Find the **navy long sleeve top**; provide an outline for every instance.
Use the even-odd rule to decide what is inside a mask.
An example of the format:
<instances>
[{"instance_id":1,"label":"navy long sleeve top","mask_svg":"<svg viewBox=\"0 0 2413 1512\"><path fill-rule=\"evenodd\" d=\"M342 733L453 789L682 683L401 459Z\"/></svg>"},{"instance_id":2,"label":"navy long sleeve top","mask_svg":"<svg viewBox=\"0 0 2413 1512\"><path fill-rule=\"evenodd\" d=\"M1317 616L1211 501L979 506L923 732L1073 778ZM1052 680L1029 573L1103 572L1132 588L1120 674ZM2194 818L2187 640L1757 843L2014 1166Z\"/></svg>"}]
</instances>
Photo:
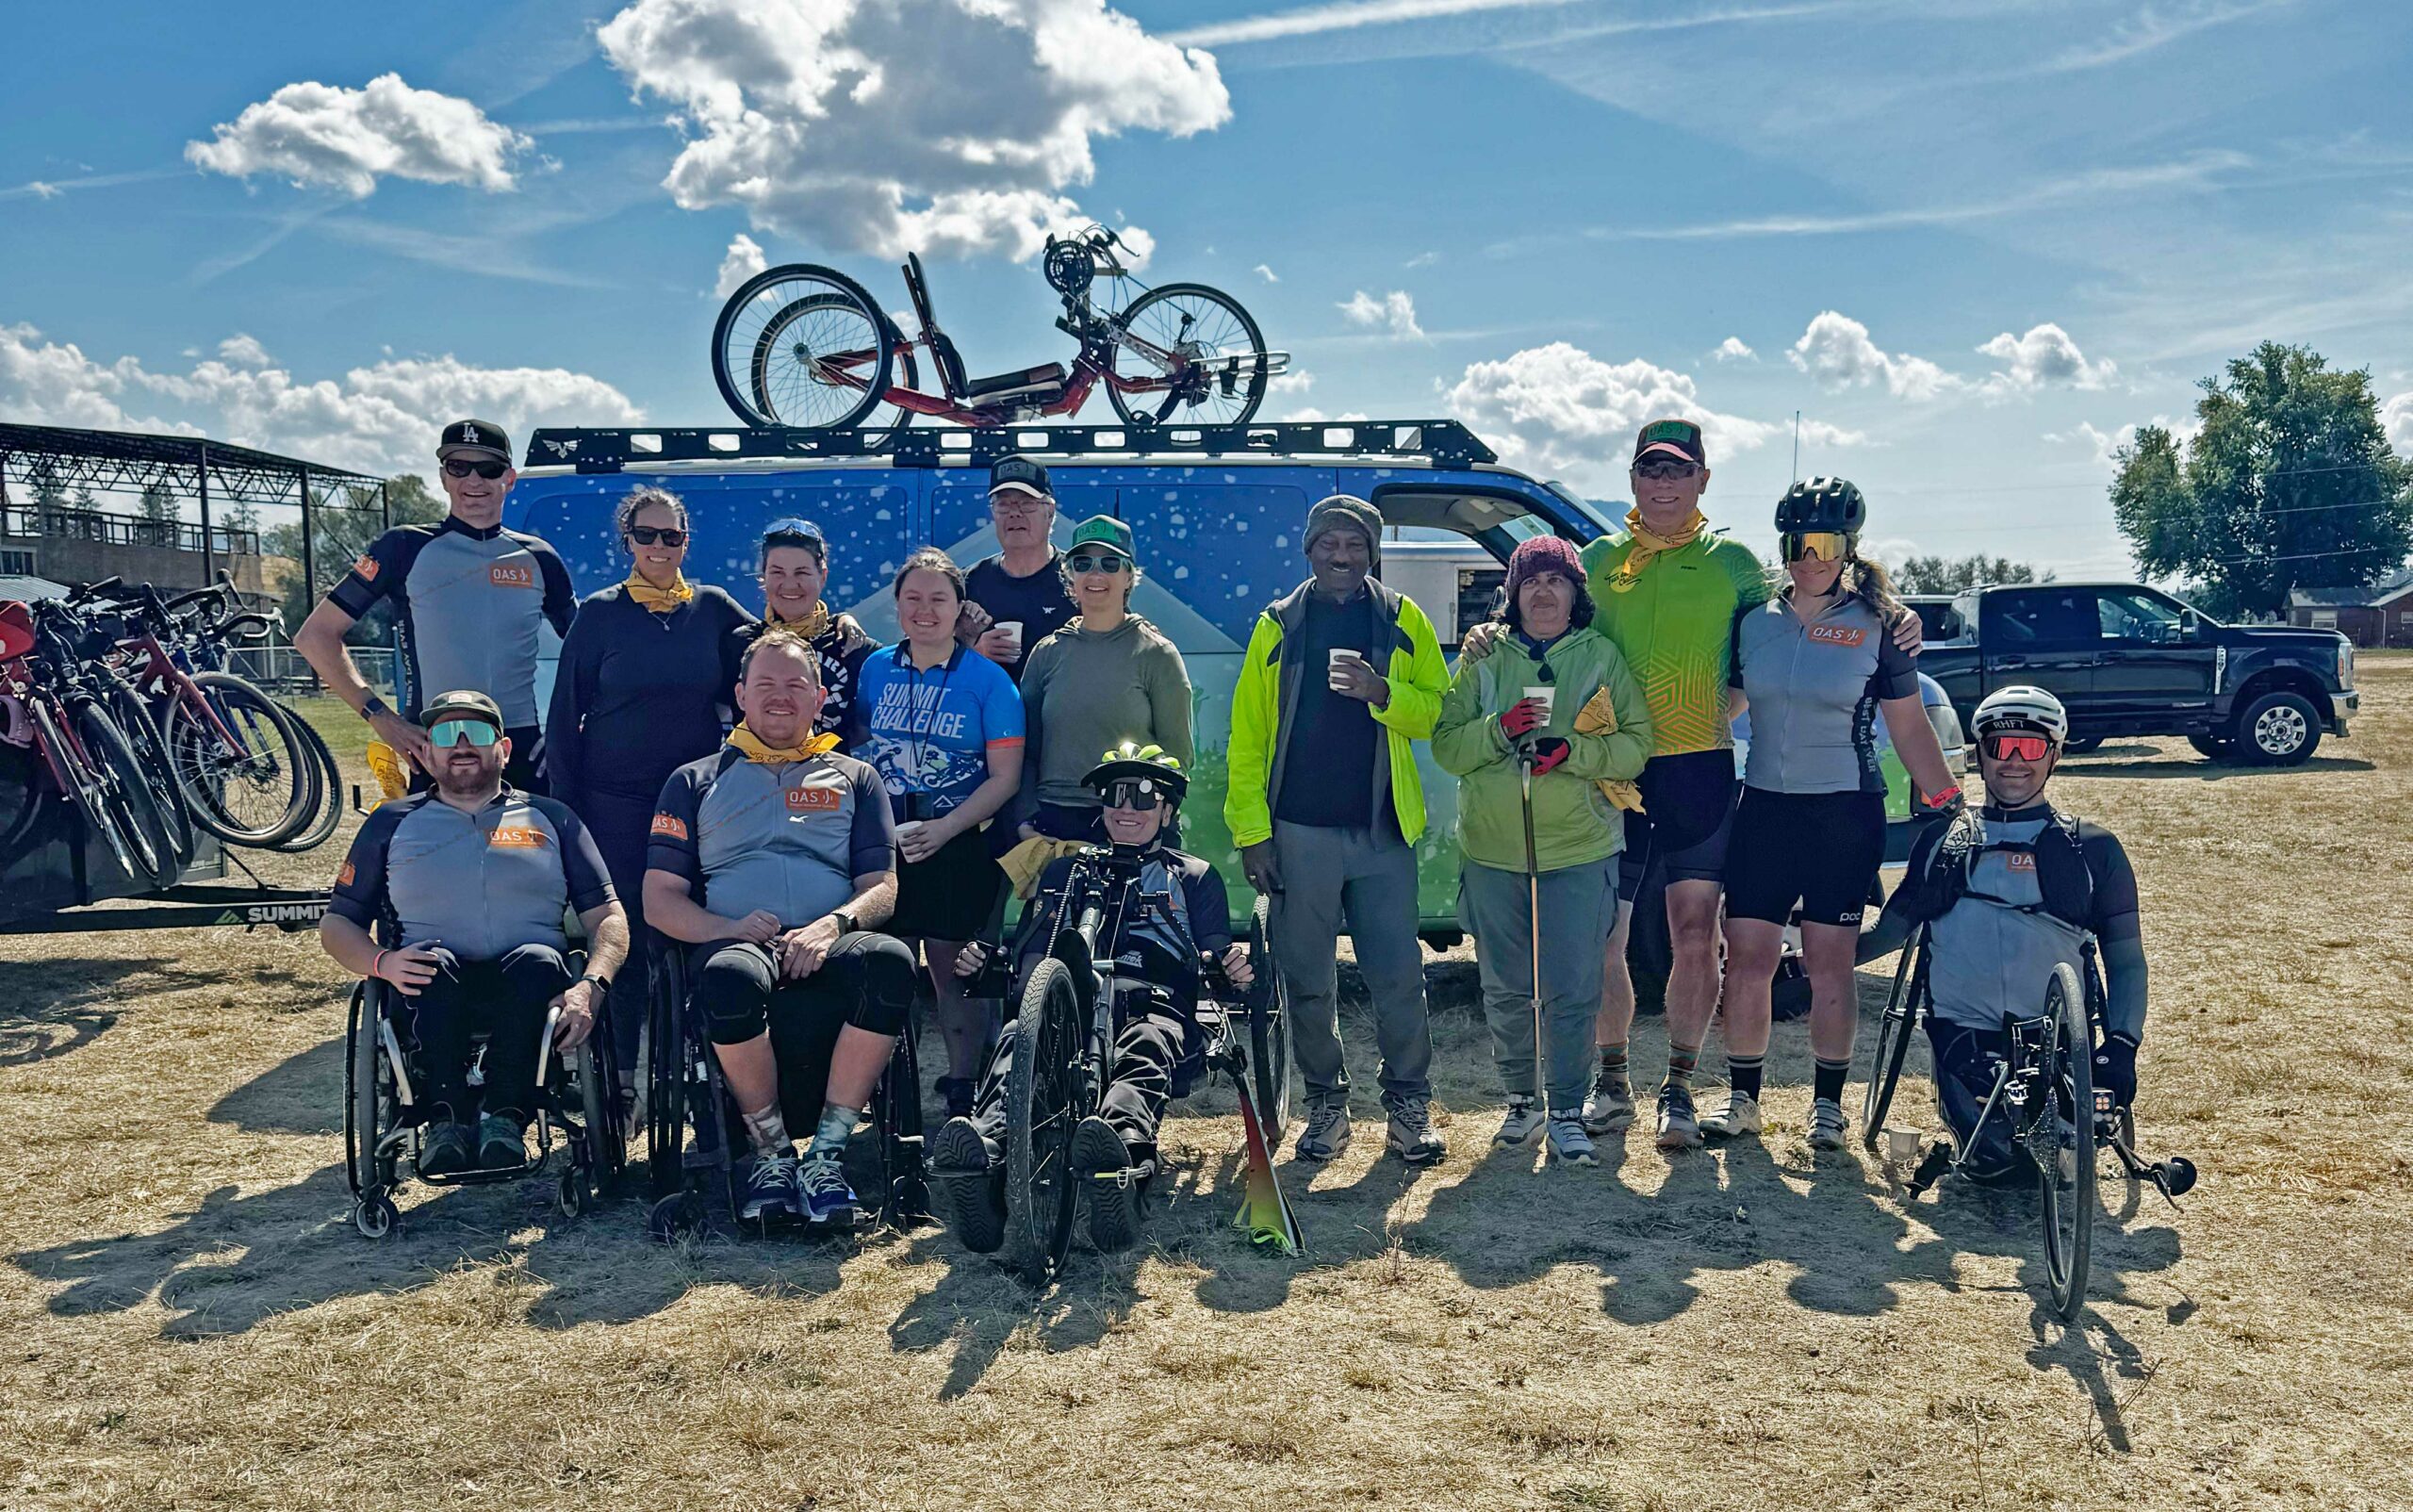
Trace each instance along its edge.
<instances>
[{"instance_id":1,"label":"navy long sleeve top","mask_svg":"<svg viewBox=\"0 0 2413 1512\"><path fill-rule=\"evenodd\" d=\"M672 771L720 748L752 616L717 586L698 585L692 600L664 616L647 610L618 583L585 600L562 649L547 727L547 775L551 793L573 804L591 793L651 802Z\"/></svg>"}]
</instances>

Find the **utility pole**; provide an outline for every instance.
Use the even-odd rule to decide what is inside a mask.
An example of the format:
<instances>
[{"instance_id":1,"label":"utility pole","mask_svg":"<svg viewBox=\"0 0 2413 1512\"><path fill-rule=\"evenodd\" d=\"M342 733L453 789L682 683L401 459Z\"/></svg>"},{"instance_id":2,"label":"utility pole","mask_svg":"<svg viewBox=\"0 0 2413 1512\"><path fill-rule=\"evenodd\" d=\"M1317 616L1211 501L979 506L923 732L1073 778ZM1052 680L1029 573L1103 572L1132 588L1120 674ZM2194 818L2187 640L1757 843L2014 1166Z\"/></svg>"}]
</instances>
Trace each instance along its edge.
<instances>
[{"instance_id":1,"label":"utility pole","mask_svg":"<svg viewBox=\"0 0 2413 1512\"><path fill-rule=\"evenodd\" d=\"M1793 450L1792 481L1796 483L1799 482L1799 459L1801 411L1797 409Z\"/></svg>"}]
</instances>

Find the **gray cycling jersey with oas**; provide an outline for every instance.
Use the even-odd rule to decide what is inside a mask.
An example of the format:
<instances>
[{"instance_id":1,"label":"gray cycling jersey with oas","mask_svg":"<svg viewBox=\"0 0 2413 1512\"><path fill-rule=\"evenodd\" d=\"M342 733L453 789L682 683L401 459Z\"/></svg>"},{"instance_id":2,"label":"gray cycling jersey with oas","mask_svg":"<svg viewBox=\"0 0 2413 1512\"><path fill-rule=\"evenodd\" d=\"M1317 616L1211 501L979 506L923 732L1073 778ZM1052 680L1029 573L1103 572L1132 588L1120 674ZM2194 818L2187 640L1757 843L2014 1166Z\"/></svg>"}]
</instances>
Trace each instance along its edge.
<instances>
[{"instance_id":1,"label":"gray cycling jersey with oas","mask_svg":"<svg viewBox=\"0 0 2413 1512\"><path fill-rule=\"evenodd\" d=\"M1751 741L1744 776L1747 786L1776 794L1883 793L1886 789L1874 730L1880 700L1918 694L1915 662L1892 641L1890 621L1862 599L1847 597L1807 622L1795 610L1785 594L1738 613L1734 626L1730 685L1742 688L1748 699Z\"/></svg>"},{"instance_id":2,"label":"gray cycling jersey with oas","mask_svg":"<svg viewBox=\"0 0 2413 1512\"><path fill-rule=\"evenodd\" d=\"M2033 850L1978 849L1970 864L1967 888L1955 905L1931 923L1929 983L1933 1016L1947 1023L1983 1029L1998 1029L2006 1018L2032 1016L2041 1011L2046 981L2055 965L2065 963L2083 977L2080 952L2087 931L2044 912ZM1984 846L2032 845L2052 819L2041 816L2013 821L1980 817Z\"/></svg>"}]
</instances>

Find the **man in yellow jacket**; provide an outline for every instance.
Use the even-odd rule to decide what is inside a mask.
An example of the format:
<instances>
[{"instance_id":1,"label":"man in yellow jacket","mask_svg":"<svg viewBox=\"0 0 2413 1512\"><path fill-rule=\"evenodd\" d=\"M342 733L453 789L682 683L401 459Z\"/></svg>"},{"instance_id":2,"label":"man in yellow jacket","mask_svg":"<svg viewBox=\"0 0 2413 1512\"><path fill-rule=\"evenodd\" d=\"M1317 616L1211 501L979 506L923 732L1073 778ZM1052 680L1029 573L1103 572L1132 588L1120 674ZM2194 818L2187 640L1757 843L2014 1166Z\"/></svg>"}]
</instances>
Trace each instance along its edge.
<instances>
[{"instance_id":1,"label":"man in yellow jacket","mask_svg":"<svg viewBox=\"0 0 2413 1512\"><path fill-rule=\"evenodd\" d=\"M1338 1027L1335 953L1338 934L1348 931L1375 1011L1387 1147L1414 1166L1436 1163L1445 1151L1430 1119L1430 1042L1420 942L1416 842L1424 830L1425 809L1411 742L1431 736L1450 677L1431 623L1418 605L1378 581L1381 516L1365 500L1336 494L1310 509L1304 543L1312 576L1259 616L1237 682L1227 762L1226 818L1251 884L1269 899L1272 941L1288 995L1293 1052L1308 1090L1308 1122L1295 1147L1299 1159L1331 1160L1349 1143L1348 1076Z\"/></svg>"}]
</instances>

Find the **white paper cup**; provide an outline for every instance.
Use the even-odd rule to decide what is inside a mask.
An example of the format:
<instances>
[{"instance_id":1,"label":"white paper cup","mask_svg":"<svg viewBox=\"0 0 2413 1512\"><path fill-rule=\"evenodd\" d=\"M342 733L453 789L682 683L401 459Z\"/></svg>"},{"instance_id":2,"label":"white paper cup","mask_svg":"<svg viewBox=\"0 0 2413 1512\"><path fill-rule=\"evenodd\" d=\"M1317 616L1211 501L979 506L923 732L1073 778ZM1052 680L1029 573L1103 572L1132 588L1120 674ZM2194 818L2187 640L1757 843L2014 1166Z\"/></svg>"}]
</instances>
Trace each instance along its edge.
<instances>
[{"instance_id":1,"label":"white paper cup","mask_svg":"<svg viewBox=\"0 0 2413 1512\"><path fill-rule=\"evenodd\" d=\"M1541 721L1546 726L1551 719L1554 706L1555 688L1551 685L1536 685L1524 687L1521 691L1523 698L1535 700L1540 704Z\"/></svg>"},{"instance_id":2,"label":"white paper cup","mask_svg":"<svg viewBox=\"0 0 2413 1512\"><path fill-rule=\"evenodd\" d=\"M922 828L926 821L914 820L898 822L895 827L895 833L899 840Z\"/></svg>"},{"instance_id":3,"label":"white paper cup","mask_svg":"<svg viewBox=\"0 0 2413 1512\"><path fill-rule=\"evenodd\" d=\"M1008 634L1011 643L1010 659L1020 659L1023 649L1024 621L999 621L993 624L992 629Z\"/></svg>"},{"instance_id":4,"label":"white paper cup","mask_svg":"<svg viewBox=\"0 0 2413 1512\"><path fill-rule=\"evenodd\" d=\"M1328 684L1334 691L1340 691L1344 686L1340 669L1347 664L1364 660L1360 654L1352 649L1332 649L1328 655Z\"/></svg>"},{"instance_id":5,"label":"white paper cup","mask_svg":"<svg viewBox=\"0 0 2413 1512\"><path fill-rule=\"evenodd\" d=\"M1921 1140L1918 1130L1887 1126L1883 1131L1886 1161L1893 1164L1909 1164L1918 1156Z\"/></svg>"}]
</instances>

